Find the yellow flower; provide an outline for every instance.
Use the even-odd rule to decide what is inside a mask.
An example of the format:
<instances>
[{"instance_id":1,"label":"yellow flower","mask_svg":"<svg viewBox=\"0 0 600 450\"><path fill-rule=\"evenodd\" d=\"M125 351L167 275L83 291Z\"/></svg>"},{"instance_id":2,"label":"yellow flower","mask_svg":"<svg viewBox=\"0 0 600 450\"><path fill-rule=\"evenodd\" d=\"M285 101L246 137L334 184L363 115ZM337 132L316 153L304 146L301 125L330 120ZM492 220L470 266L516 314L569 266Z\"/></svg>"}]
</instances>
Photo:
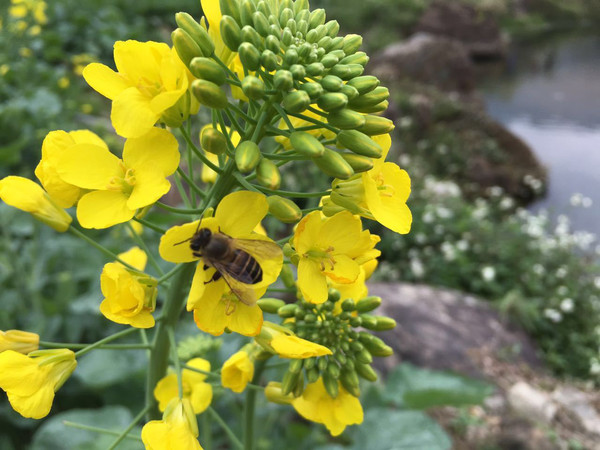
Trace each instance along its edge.
<instances>
[{"instance_id":1,"label":"yellow flower","mask_svg":"<svg viewBox=\"0 0 600 450\"><path fill-rule=\"evenodd\" d=\"M255 353L256 353L251 345L245 345L242 349L231 356L223 365L221 371L221 384L225 387L231 389L233 392L240 393L244 391L248 383L253 379L254 373L254 367Z\"/></svg>"},{"instance_id":2,"label":"yellow flower","mask_svg":"<svg viewBox=\"0 0 600 450\"><path fill-rule=\"evenodd\" d=\"M157 281L149 276L131 271L118 262L105 264L101 276L101 290L105 297L100 306L100 310L104 316L113 322L130 325L137 328L150 328L156 324L152 314L155 308L157 289ZM141 272L144 270L147 260L147 255L140 249L135 247L126 252L118 255L120 259L129 264Z\"/></svg>"},{"instance_id":3,"label":"yellow flower","mask_svg":"<svg viewBox=\"0 0 600 450\"><path fill-rule=\"evenodd\" d=\"M42 144L42 157L38 165L35 170L35 174L40 181L42 185L58 205L64 208L68 208L74 205L85 192L80 188L65 182L59 176L57 169L62 153L72 147L77 146L74 151L83 153L88 148L83 144L89 144L97 146L108 151L108 148L104 141L94 133L88 130L79 130L68 132L57 130L47 134Z\"/></svg>"},{"instance_id":4,"label":"yellow flower","mask_svg":"<svg viewBox=\"0 0 600 450\"><path fill-rule=\"evenodd\" d=\"M298 268L298 285L305 299L309 302L319 304L327 300L328 292L327 280L342 284L354 283L360 275L360 265L377 257L381 253L373 247L379 241L378 237L362 230L361 219L347 211L343 211L329 218L324 219L318 210L304 217L297 227L293 239L293 245L299 257Z\"/></svg>"},{"instance_id":5,"label":"yellow flower","mask_svg":"<svg viewBox=\"0 0 600 450\"><path fill-rule=\"evenodd\" d=\"M62 89L66 89L70 85L70 81L68 77L64 76L60 78L57 83L60 88Z\"/></svg>"},{"instance_id":6,"label":"yellow flower","mask_svg":"<svg viewBox=\"0 0 600 450\"><path fill-rule=\"evenodd\" d=\"M316 382L308 385L304 390L301 396L292 400L292 405L299 414L306 419L314 422L324 424L333 437L341 434L348 425L359 424L363 422L363 411L360 402L357 398L350 394L340 385L338 397L334 398L330 397L325 388L322 380L320 377Z\"/></svg>"},{"instance_id":7,"label":"yellow flower","mask_svg":"<svg viewBox=\"0 0 600 450\"><path fill-rule=\"evenodd\" d=\"M205 382L207 375L188 369L182 369L183 398L189 400L192 406L194 414L199 414L206 410L212 401L213 393L211 384ZM174 398L178 398L178 385L177 374L171 373L160 380L157 384L154 390L154 396L159 403L159 409L164 412L169 402ZM210 372L211 367L210 362L201 358L195 358L188 361L187 365L206 372Z\"/></svg>"},{"instance_id":8,"label":"yellow flower","mask_svg":"<svg viewBox=\"0 0 600 450\"><path fill-rule=\"evenodd\" d=\"M86 228L105 228L131 220L138 209L148 206L154 203L170 190L170 183L167 179L178 167L180 157L177 140L168 130L153 128L142 137L127 139L124 146L122 160L111 153L107 147L89 143L76 145L63 149L59 156L56 168L58 175L64 182L91 191L82 196L77 205L77 217L81 225Z\"/></svg>"},{"instance_id":9,"label":"yellow flower","mask_svg":"<svg viewBox=\"0 0 600 450\"><path fill-rule=\"evenodd\" d=\"M55 393L64 383L74 370L77 364L74 353L69 349L37 350L26 356L11 350L0 353L0 386L6 393L13 409L24 417L38 419L46 416L50 411Z\"/></svg>"},{"instance_id":10,"label":"yellow flower","mask_svg":"<svg viewBox=\"0 0 600 450\"><path fill-rule=\"evenodd\" d=\"M0 330L0 353L8 350L12 350L23 354L27 354L38 349L39 343L39 334L18 330L8 330L5 332Z\"/></svg>"},{"instance_id":11,"label":"yellow flower","mask_svg":"<svg viewBox=\"0 0 600 450\"><path fill-rule=\"evenodd\" d=\"M267 400L274 403L286 405L291 404L294 398L292 394L283 394L282 389L282 384L279 382L269 381L266 386L264 392L265 396Z\"/></svg>"},{"instance_id":12,"label":"yellow flower","mask_svg":"<svg viewBox=\"0 0 600 450\"><path fill-rule=\"evenodd\" d=\"M193 310L196 323L200 329L214 335L221 335L227 329L248 336L253 336L259 333L262 323L262 310L255 304L241 302L236 293L232 293L227 281L222 277L215 281L213 279L216 269L210 266L210 261L194 256L188 242L198 229L209 229L213 233L222 233L234 239L234 246L243 246L243 250L254 258L262 268L262 280L254 284L239 284L235 287L244 286L244 293L254 300L263 296L268 286L276 281L283 263L283 254L268 237L256 233L252 231L268 213L268 206L265 195L259 193L246 191L238 191L224 197L217 207L215 216L169 229L161 239L159 247L159 252L162 258L171 262L182 263L200 260L195 272L187 303L187 310Z\"/></svg>"},{"instance_id":13,"label":"yellow flower","mask_svg":"<svg viewBox=\"0 0 600 450\"><path fill-rule=\"evenodd\" d=\"M172 400L165 409L162 420L156 420L149 422L143 427L141 435L144 445L147 450L171 450L175 449L196 450L203 450L197 439L198 433L197 423L192 406L188 399L181 399L177 397Z\"/></svg>"},{"instance_id":14,"label":"yellow flower","mask_svg":"<svg viewBox=\"0 0 600 450\"><path fill-rule=\"evenodd\" d=\"M283 358L296 359L303 359L327 355L331 355L332 351L328 348L296 336L289 330L283 327L270 322L264 322L260 335L254 340L266 350L276 354Z\"/></svg>"},{"instance_id":15,"label":"yellow flower","mask_svg":"<svg viewBox=\"0 0 600 450\"><path fill-rule=\"evenodd\" d=\"M127 138L139 137L149 132L166 110L175 105L188 89L189 82L187 69L174 50L164 43L129 41L117 41L114 46L114 56L117 72L100 63L89 64L83 71L83 76L90 86L104 96L112 100L111 120L118 134Z\"/></svg>"},{"instance_id":16,"label":"yellow flower","mask_svg":"<svg viewBox=\"0 0 600 450\"><path fill-rule=\"evenodd\" d=\"M203 164L202 169L201 176L201 180L205 183L214 183L217 178L217 173L205 164ZM237 131L230 132L230 128L226 126L226 132L230 135L230 139L234 147L237 147L241 139L241 137ZM205 156L214 164L219 167L219 162L218 155L208 152L204 152ZM201 137L204 129L208 128L212 128L212 123L204 126L200 132ZM225 161L229 160L225 155ZM221 131L220 127L218 130Z\"/></svg>"},{"instance_id":17,"label":"yellow flower","mask_svg":"<svg viewBox=\"0 0 600 450\"><path fill-rule=\"evenodd\" d=\"M63 209L59 207L45 191L37 184L29 179L13 176L8 176L0 181L0 198L9 205L30 213L37 219L59 232L63 232L68 229L72 219Z\"/></svg>"},{"instance_id":18,"label":"yellow flower","mask_svg":"<svg viewBox=\"0 0 600 450\"><path fill-rule=\"evenodd\" d=\"M22 47L19 49L19 53L23 58L27 58L30 57L33 53L31 49L26 47Z\"/></svg>"},{"instance_id":19,"label":"yellow flower","mask_svg":"<svg viewBox=\"0 0 600 450\"><path fill-rule=\"evenodd\" d=\"M410 179L406 171L400 169L398 165L391 162L384 162L391 145L391 139L389 134L372 137L384 150L381 158L374 160L374 165L371 170L354 176L346 180L334 180L332 184L332 192L329 200L335 204L361 216L377 221L394 232L405 234L410 231L412 220L412 215L406 203L411 191L411 184ZM328 212L326 207L323 212Z\"/></svg>"}]
</instances>

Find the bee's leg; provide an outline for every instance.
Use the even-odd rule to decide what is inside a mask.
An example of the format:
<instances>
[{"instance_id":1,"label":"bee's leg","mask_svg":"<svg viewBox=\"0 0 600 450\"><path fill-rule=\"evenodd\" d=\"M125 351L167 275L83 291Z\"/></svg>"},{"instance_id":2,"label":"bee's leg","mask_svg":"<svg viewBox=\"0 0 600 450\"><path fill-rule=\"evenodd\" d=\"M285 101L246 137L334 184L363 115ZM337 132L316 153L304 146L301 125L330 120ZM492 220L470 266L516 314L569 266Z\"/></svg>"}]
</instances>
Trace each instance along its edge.
<instances>
[{"instance_id":1,"label":"bee's leg","mask_svg":"<svg viewBox=\"0 0 600 450\"><path fill-rule=\"evenodd\" d=\"M215 271L215 273L214 273L209 281L205 281L204 284L207 284L214 281L216 282L217 281L221 278L221 274L219 271Z\"/></svg>"},{"instance_id":2,"label":"bee's leg","mask_svg":"<svg viewBox=\"0 0 600 450\"><path fill-rule=\"evenodd\" d=\"M196 257L200 258L203 256L200 253L196 252L192 252L193 256Z\"/></svg>"},{"instance_id":3,"label":"bee's leg","mask_svg":"<svg viewBox=\"0 0 600 450\"><path fill-rule=\"evenodd\" d=\"M204 263L203 270L207 271L205 270L208 270L210 266L209 266L205 264Z\"/></svg>"}]
</instances>

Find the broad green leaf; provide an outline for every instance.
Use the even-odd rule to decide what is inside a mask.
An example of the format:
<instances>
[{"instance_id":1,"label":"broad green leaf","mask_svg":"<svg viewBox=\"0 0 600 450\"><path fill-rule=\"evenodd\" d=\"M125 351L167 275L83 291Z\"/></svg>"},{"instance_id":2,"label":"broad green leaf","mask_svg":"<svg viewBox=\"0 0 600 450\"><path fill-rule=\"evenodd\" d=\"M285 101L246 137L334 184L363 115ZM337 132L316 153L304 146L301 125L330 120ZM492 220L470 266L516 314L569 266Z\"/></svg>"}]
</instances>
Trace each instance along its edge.
<instances>
[{"instance_id":1,"label":"broad green leaf","mask_svg":"<svg viewBox=\"0 0 600 450\"><path fill-rule=\"evenodd\" d=\"M77 369L74 373L85 385L97 388L101 388L122 382L143 371L146 363L146 356L144 351L136 350L98 350L89 353L79 361Z\"/></svg>"},{"instance_id":2,"label":"broad green leaf","mask_svg":"<svg viewBox=\"0 0 600 450\"><path fill-rule=\"evenodd\" d=\"M120 432L128 426L132 419L132 414L125 408L118 406L107 406L96 410L88 409L73 410L58 414L47 419L35 433L30 450L106 450L117 436L104 434L91 431L78 429L65 425L64 422L71 422ZM138 440L126 439L118 446L119 450L143 450L143 444ZM141 428L135 428L128 434L141 435Z\"/></svg>"},{"instance_id":3,"label":"broad green leaf","mask_svg":"<svg viewBox=\"0 0 600 450\"><path fill-rule=\"evenodd\" d=\"M395 369L393 373L389 376L385 392L386 397L394 404L413 409L424 409L435 406L457 406L481 404L484 400L493 390L492 386L484 382L449 373L417 368L409 364L402 364Z\"/></svg>"}]
</instances>

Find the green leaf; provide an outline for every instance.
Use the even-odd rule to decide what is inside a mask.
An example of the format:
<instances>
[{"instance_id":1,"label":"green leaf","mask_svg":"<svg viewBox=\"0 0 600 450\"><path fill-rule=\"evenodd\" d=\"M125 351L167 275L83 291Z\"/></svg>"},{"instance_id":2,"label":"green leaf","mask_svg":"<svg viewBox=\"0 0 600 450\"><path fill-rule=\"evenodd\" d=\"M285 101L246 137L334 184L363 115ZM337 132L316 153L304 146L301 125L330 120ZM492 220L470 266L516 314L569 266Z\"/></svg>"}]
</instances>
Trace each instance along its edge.
<instances>
[{"instance_id":1,"label":"green leaf","mask_svg":"<svg viewBox=\"0 0 600 450\"><path fill-rule=\"evenodd\" d=\"M493 390L492 386L484 382L449 373L417 368L409 364L401 364L389 377L385 393L389 400L396 405L414 409L424 409L435 406L457 406L481 404L487 396L491 394Z\"/></svg>"},{"instance_id":2,"label":"green leaf","mask_svg":"<svg viewBox=\"0 0 600 450\"><path fill-rule=\"evenodd\" d=\"M451 448L452 443L445 431L434 421L422 412L416 411L401 411L382 408L367 410L363 424L353 430L354 443L349 449L356 450L368 449L373 450L412 450L416 449L423 450L447 450Z\"/></svg>"},{"instance_id":3,"label":"green leaf","mask_svg":"<svg viewBox=\"0 0 600 450\"><path fill-rule=\"evenodd\" d=\"M117 431L121 431L128 426L132 419L132 414L125 408L118 406L109 406L94 410L81 409L69 411L55 415L44 421L34 436L30 450L60 450L64 449L77 450L105 450L115 440L116 436L78 429L64 425L65 421ZM143 445L140 441L126 439L118 446L119 450L143 450ZM129 434L139 435L142 430L134 428Z\"/></svg>"},{"instance_id":4,"label":"green leaf","mask_svg":"<svg viewBox=\"0 0 600 450\"><path fill-rule=\"evenodd\" d=\"M74 376L78 377L85 385L95 388L101 388L120 383L140 373L145 369L146 359L145 352L138 350L97 350L86 355L80 361Z\"/></svg>"}]
</instances>

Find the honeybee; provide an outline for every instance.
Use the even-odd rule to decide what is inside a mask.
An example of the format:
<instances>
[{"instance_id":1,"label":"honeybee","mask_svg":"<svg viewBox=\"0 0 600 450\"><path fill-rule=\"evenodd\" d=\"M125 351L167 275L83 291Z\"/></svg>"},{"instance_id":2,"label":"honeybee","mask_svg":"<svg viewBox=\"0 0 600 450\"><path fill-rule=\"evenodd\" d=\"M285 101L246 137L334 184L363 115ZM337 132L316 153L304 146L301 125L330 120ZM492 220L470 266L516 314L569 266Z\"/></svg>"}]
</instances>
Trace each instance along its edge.
<instances>
[{"instance_id":1,"label":"honeybee","mask_svg":"<svg viewBox=\"0 0 600 450\"><path fill-rule=\"evenodd\" d=\"M279 246L273 242L261 240L243 239L233 238L221 232L214 232L207 228L199 228L192 237L180 243L188 242L194 256L202 258L206 266L212 267L216 270L209 282L216 281L223 278L233 293L245 304L251 306L255 304L258 300L255 289L251 287L263 281L263 270L257 259L262 258L269 259L282 258L282 252Z\"/></svg>"}]
</instances>

